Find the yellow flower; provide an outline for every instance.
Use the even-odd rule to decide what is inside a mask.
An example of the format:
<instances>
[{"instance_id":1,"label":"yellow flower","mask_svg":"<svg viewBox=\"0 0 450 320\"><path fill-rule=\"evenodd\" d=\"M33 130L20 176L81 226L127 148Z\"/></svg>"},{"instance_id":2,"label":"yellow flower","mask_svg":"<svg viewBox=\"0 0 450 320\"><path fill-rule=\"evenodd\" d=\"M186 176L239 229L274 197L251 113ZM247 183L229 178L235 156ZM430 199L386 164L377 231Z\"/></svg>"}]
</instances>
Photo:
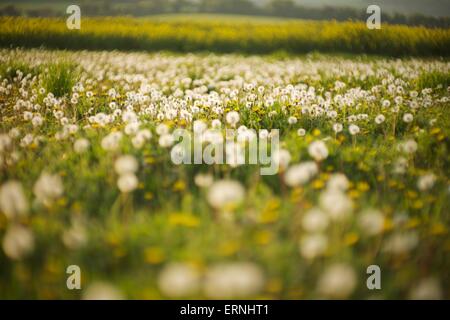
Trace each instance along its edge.
<instances>
[{"instance_id":1,"label":"yellow flower","mask_svg":"<svg viewBox=\"0 0 450 320\"><path fill-rule=\"evenodd\" d=\"M186 189L186 185L184 181L182 180L178 180L178 182L177 180L173 186L173 191L178 192L176 191L180 191L180 192L185 190Z\"/></svg>"},{"instance_id":2,"label":"yellow flower","mask_svg":"<svg viewBox=\"0 0 450 320\"><path fill-rule=\"evenodd\" d=\"M441 223L436 223L431 226L430 234L431 233L433 235L439 235L446 234L447 232L446 226Z\"/></svg>"},{"instance_id":3,"label":"yellow flower","mask_svg":"<svg viewBox=\"0 0 450 320\"><path fill-rule=\"evenodd\" d=\"M356 233L352 232L348 233L347 233L344 238L344 244L348 246L351 246L358 242L359 238L359 237Z\"/></svg>"},{"instance_id":4,"label":"yellow flower","mask_svg":"<svg viewBox=\"0 0 450 320\"><path fill-rule=\"evenodd\" d=\"M152 192L147 192L144 194L144 198L147 200L152 200L153 198L154 197Z\"/></svg>"},{"instance_id":5,"label":"yellow flower","mask_svg":"<svg viewBox=\"0 0 450 320\"><path fill-rule=\"evenodd\" d=\"M268 231L264 230L257 232L254 237L254 239L255 243L261 245L265 245L269 243L272 238L272 233Z\"/></svg>"},{"instance_id":6,"label":"yellow flower","mask_svg":"<svg viewBox=\"0 0 450 320\"><path fill-rule=\"evenodd\" d=\"M235 241L230 241L225 243L224 243L219 246L219 253L224 256L230 256L234 254L238 251L239 247L239 243Z\"/></svg>"},{"instance_id":7,"label":"yellow flower","mask_svg":"<svg viewBox=\"0 0 450 320\"><path fill-rule=\"evenodd\" d=\"M406 227L406 228L411 229L417 227L420 223L421 222L419 218L415 217L413 218L412 218L407 222Z\"/></svg>"},{"instance_id":8,"label":"yellow flower","mask_svg":"<svg viewBox=\"0 0 450 320\"><path fill-rule=\"evenodd\" d=\"M169 215L169 224L172 225L179 226L192 227L190 228L197 227L200 223L200 219L195 216L191 214L181 213L173 213Z\"/></svg>"},{"instance_id":9,"label":"yellow flower","mask_svg":"<svg viewBox=\"0 0 450 320\"><path fill-rule=\"evenodd\" d=\"M259 222L265 224L274 222L278 220L279 214L279 201L277 200L271 200L266 206L266 207L261 213L259 217Z\"/></svg>"},{"instance_id":10,"label":"yellow flower","mask_svg":"<svg viewBox=\"0 0 450 320\"><path fill-rule=\"evenodd\" d=\"M144 254L145 258L145 261L150 264L158 264L165 260L165 255L161 248L157 247L150 247L146 249L145 250Z\"/></svg>"},{"instance_id":11,"label":"yellow flower","mask_svg":"<svg viewBox=\"0 0 450 320\"><path fill-rule=\"evenodd\" d=\"M322 189L324 186L325 185L323 181L319 179L317 179L313 181L312 184L313 188L316 189Z\"/></svg>"},{"instance_id":12,"label":"yellow flower","mask_svg":"<svg viewBox=\"0 0 450 320\"><path fill-rule=\"evenodd\" d=\"M369 184L365 182L359 182L357 185L357 189L362 192L365 192L369 190L370 188Z\"/></svg>"}]
</instances>

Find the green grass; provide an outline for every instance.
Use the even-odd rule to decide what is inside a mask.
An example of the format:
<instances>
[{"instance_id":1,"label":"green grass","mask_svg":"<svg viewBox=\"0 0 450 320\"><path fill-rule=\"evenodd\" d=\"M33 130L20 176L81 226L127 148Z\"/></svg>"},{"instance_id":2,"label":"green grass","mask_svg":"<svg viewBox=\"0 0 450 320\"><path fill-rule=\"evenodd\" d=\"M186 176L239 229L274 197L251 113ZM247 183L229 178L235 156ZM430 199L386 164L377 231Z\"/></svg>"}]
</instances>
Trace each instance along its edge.
<instances>
[{"instance_id":1,"label":"green grass","mask_svg":"<svg viewBox=\"0 0 450 320\"><path fill-rule=\"evenodd\" d=\"M78 78L77 73L76 67L73 63L67 62L62 62L55 64L51 64L46 67L43 80L43 85L47 92L51 92L57 97L61 97L69 94L72 92L72 88L75 84Z\"/></svg>"}]
</instances>

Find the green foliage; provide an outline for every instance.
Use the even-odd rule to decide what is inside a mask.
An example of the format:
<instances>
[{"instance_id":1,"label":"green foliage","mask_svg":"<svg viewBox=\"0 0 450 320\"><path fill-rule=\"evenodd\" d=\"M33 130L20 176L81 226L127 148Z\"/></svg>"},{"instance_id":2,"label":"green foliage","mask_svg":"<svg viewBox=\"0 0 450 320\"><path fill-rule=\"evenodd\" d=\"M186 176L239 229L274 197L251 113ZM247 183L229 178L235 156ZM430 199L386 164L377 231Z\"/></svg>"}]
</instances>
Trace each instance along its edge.
<instances>
[{"instance_id":1,"label":"green foliage","mask_svg":"<svg viewBox=\"0 0 450 320\"><path fill-rule=\"evenodd\" d=\"M49 92L53 93L57 97L61 97L70 94L72 88L77 81L78 77L78 73L76 69L76 65L69 62L58 62L60 63L52 64L48 65L48 67L44 69L43 84L45 89Z\"/></svg>"}]
</instances>

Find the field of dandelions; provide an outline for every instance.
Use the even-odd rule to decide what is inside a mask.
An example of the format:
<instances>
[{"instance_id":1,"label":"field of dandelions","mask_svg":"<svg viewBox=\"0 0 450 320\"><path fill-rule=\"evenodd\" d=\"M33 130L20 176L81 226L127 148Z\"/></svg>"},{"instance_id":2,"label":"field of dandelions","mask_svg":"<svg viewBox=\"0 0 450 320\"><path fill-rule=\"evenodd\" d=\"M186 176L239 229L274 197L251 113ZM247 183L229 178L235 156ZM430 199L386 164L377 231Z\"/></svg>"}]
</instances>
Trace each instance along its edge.
<instances>
[{"instance_id":1,"label":"field of dandelions","mask_svg":"<svg viewBox=\"0 0 450 320\"><path fill-rule=\"evenodd\" d=\"M450 63L442 59L399 59L317 55L289 57L202 54L136 53L0 49L0 298L76 299L121 298L129 299L194 298L316 299L320 298L355 299L450 299L449 179L450 117L449 109ZM206 136L211 128L236 128L240 134L256 138L250 129L265 137L274 129L279 129L280 151L272 155L281 169L275 176L261 176L258 165L174 165L170 158L175 128L188 128ZM81 271L81 290L68 290L66 267L77 264ZM366 284L370 264L381 268L381 290L369 290Z\"/></svg>"}]
</instances>

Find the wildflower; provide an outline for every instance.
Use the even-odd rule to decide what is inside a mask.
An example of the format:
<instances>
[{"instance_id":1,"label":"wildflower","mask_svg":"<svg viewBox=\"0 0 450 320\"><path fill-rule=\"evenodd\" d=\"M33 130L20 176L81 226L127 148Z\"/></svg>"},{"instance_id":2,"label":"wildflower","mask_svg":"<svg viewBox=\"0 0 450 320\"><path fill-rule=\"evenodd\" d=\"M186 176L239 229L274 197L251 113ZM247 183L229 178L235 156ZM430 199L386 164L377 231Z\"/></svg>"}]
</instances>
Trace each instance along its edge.
<instances>
[{"instance_id":1,"label":"wildflower","mask_svg":"<svg viewBox=\"0 0 450 320\"><path fill-rule=\"evenodd\" d=\"M210 205L214 208L219 210L222 209L228 209L233 208L239 205L244 199L245 194L245 190L239 182L231 180L221 180L212 184L209 190L208 194L207 199Z\"/></svg>"},{"instance_id":2,"label":"wildflower","mask_svg":"<svg viewBox=\"0 0 450 320\"><path fill-rule=\"evenodd\" d=\"M417 186L419 190L424 191L431 189L434 185L436 180L436 176L434 174L430 173L420 177L417 182Z\"/></svg>"},{"instance_id":3,"label":"wildflower","mask_svg":"<svg viewBox=\"0 0 450 320\"><path fill-rule=\"evenodd\" d=\"M412 122L414 117L413 116L411 113L406 113L405 115L404 113L403 120L406 123L410 123Z\"/></svg>"},{"instance_id":4,"label":"wildflower","mask_svg":"<svg viewBox=\"0 0 450 320\"><path fill-rule=\"evenodd\" d=\"M340 173L336 173L332 175L331 176L327 183L327 189L330 190L335 190L344 192L345 191L349 188L349 182L347 178L344 174Z\"/></svg>"},{"instance_id":5,"label":"wildflower","mask_svg":"<svg viewBox=\"0 0 450 320\"><path fill-rule=\"evenodd\" d=\"M131 122L126 125L124 129L125 134L130 135L134 135L138 132L139 128L139 123L137 122Z\"/></svg>"},{"instance_id":6,"label":"wildflower","mask_svg":"<svg viewBox=\"0 0 450 320\"><path fill-rule=\"evenodd\" d=\"M291 160L291 155L289 151L285 149L279 149L274 153L272 158L274 162L278 167L281 170L285 170L288 166Z\"/></svg>"},{"instance_id":7,"label":"wildflower","mask_svg":"<svg viewBox=\"0 0 450 320\"><path fill-rule=\"evenodd\" d=\"M376 124L382 124L385 120L385 116L381 114L380 114L376 116L375 121Z\"/></svg>"},{"instance_id":8,"label":"wildflower","mask_svg":"<svg viewBox=\"0 0 450 320\"><path fill-rule=\"evenodd\" d=\"M418 148L417 142L412 139L410 139L404 142L404 143L400 145L400 148L404 153L411 154L416 152Z\"/></svg>"},{"instance_id":9,"label":"wildflower","mask_svg":"<svg viewBox=\"0 0 450 320\"><path fill-rule=\"evenodd\" d=\"M53 175L43 172L38 179L34 185L33 191L38 201L44 204L48 205L53 201L63 195L64 189L63 184L61 178L57 175Z\"/></svg>"},{"instance_id":10,"label":"wildflower","mask_svg":"<svg viewBox=\"0 0 450 320\"><path fill-rule=\"evenodd\" d=\"M115 165L114 167L117 174L121 175L129 173L134 173L137 171L138 167L138 163L135 157L130 155L123 155L125 156L121 156L115 161Z\"/></svg>"},{"instance_id":11,"label":"wildflower","mask_svg":"<svg viewBox=\"0 0 450 320\"><path fill-rule=\"evenodd\" d=\"M212 175L210 174L205 174L199 173L194 177L194 181L197 186L201 188L203 188L211 186L214 180Z\"/></svg>"},{"instance_id":12,"label":"wildflower","mask_svg":"<svg viewBox=\"0 0 450 320\"><path fill-rule=\"evenodd\" d=\"M442 299L443 295L441 287L438 280L435 278L431 277L420 280L418 284L411 290L410 295L410 299L415 300L438 300Z\"/></svg>"},{"instance_id":13,"label":"wildflower","mask_svg":"<svg viewBox=\"0 0 450 320\"><path fill-rule=\"evenodd\" d=\"M317 161L322 161L328 157L328 150L324 142L322 141L314 141L309 145L308 149L309 155Z\"/></svg>"},{"instance_id":14,"label":"wildflower","mask_svg":"<svg viewBox=\"0 0 450 320\"><path fill-rule=\"evenodd\" d=\"M158 277L158 286L162 293L166 296L172 298L177 298L186 297L195 294L199 290L200 284L200 276L198 272L194 268L189 265L180 263L166 265L160 273Z\"/></svg>"},{"instance_id":15,"label":"wildflower","mask_svg":"<svg viewBox=\"0 0 450 320\"><path fill-rule=\"evenodd\" d=\"M327 215L321 210L318 208L315 208L311 209L306 213L302 219L302 226L306 231L311 232L320 232L325 231L329 224L329 219Z\"/></svg>"},{"instance_id":16,"label":"wildflower","mask_svg":"<svg viewBox=\"0 0 450 320\"><path fill-rule=\"evenodd\" d=\"M391 104L389 100L383 100L382 105L383 108L388 108Z\"/></svg>"},{"instance_id":17,"label":"wildflower","mask_svg":"<svg viewBox=\"0 0 450 320\"><path fill-rule=\"evenodd\" d=\"M70 249L77 249L83 247L87 242L87 234L85 228L81 222L82 221L75 220L72 222L72 226L68 229L64 231L62 238L62 240L65 246Z\"/></svg>"},{"instance_id":18,"label":"wildflower","mask_svg":"<svg viewBox=\"0 0 450 320\"><path fill-rule=\"evenodd\" d=\"M297 118L293 116L290 116L288 119L288 123L291 125L296 124L297 122Z\"/></svg>"},{"instance_id":19,"label":"wildflower","mask_svg":"<svg viewBox=\"0 0 450 320\"><path fill-rule=\"evenodd\" d=\"M193 122L193 131L198 134L203 133L207 128L207 127L206 123L200 120L197 120Z\"/></svg>"},{"instance_id":20,"label":"wildflower","mask_svg":"<svg viewBox=\"0 0 450 320\"><path fill-rule=\"evenodd\" d=\"M204 292L207 297L213 299L245 298L257 294L262 289L265 281L264 276L260 268L254 264L246 262L237 262L235 263L221 264L211 267L207 272L205 277Z\"/></svg>"},{"instance_id":21,"label":"wildflower","mask_svg":"<svg viewBox=\"0 0 450 320\"><path fill-rule=\"evenodd\" d=\"M83 138L79 138L81 139L77 139L74 143L74 151L77 153L83 153L88 149L90 144L88 139Z\"/></svg>"},{"instance_id":22,"label":"wildflower","mask_svg":"<svg viewBox=\"0 0 450 320\"><path fill-rule=\"evenodd\" d=\"M328 245L328 241L327 237L321 234L311 234L303 237L300 242L300 252L303 257L307 259L313 259L319 256L324 254L327 249Z\"/></svg>"},{"instance_id":23,"label":"wildflower","mask_svg":"<svg viewBox=\"0 0 450 320\"><path fill-rule=\"evenodd\" d=\"M88 288L84 291L83 300L123 300L124 298L123 294L115 287L109 283L101 282L95 282L90 284Z\"/></svg>"},{"instance_id":24,"label":"wildflower","mask_svg":"<svg viewBox=\"0 0 450 320\"><path fill-rule=\"evenodd\" d=\"M308 161L290 167L286 172L284 179L286 184L291 187L294 187L302 185L306 183L313 177L318 173L318 168L316 163L312 161Z\"/></svg>"},{"instance_id":25,"label":"wildflower","mask_svg":"<svg viewBox=\"0 0 450 320\"><path fill-rule=\"evenodd\" d=\"M167 148L173 145L174 141L174 139L172 135L170 134L164 134L160 136L159 141L159 145L162 147Z\"/></svg>"},{"instance_id":26,"label":"wildflower","mask_svg":"<svg viewBox=\"0 0 450 320\"><path fill-rule=\"evenodd\" d=\"M134 190L138 187L138 180L134 173L127 173L120 175L118 181L117 180L117 185L120 191L124 193L128 193Z\"/></svg>"},{"instance_id":27,"label":"wildflower","mask_svg":"<svg viewBox=\"0 0 450 320\"><path fill-rule=\"evenodd\" d=\"M318 285L318 292L328 298L344 299L351 295L356 287L356 283L357 279L355 273L353 269L350 265L342 264L334 264L327 268L319 280Z\"/></svg>"},{"instance_id":28,"label":"wildflower","mask_svg":"<svg viewBox=\"0 0 450 320\"><path fill-rule=\"evenodd\" d=\"M109 134L102 139L101 144L102 148L107 151L113 151L117 150L119 146L119 142L120 142L122 138L122 134L119 132L113 132Z\"/></svg>"},{"instance_id":29,"label":"wildflower","mask_svg":"<svg viewBox=\"0 0 450 320\"><path fill-rule=\"evenodd\" d=\"M159 124L156 128L156 133L161 136L164 135L168 134L169 132L169 127L167 125L163 124Z\"/></svg>"},{"instance_id":30,"label":"wildflower","mask_svg":"<svg viewBox=\"0 0 450 320\"><path fill-rule=\"evenodd\" d=\"M264 129L263 129L259 131L259 138L262 139L267 139L269 137L269 133L268 130Z\"/></svg>"},{"instance_id":31,"label":"wildflower","mask_svg":"<svg viewBox=\"0 0 450 320\"><path fill-rule=\"evenodd\" d=\"M387 239L383 248L384 251L389 253L396 254L403 254L407 253L417 246L418 242L418 238L417 233L411 232L409 233L403 233L405 234L399 233L394 234L389 238Z\"/></svg>"},{"instance_id":32,"label":"wildflower","mask_svg":"<svg viewBox=\"0 0 450 320\"><path fill-rule=\"evenodd\" d=\"M14 218L26 215L28 212L28 203L26 198L23 192L22 186L19 181L11 180L1 185L0 190L0 211L9 219L14 219Z\"/></svg>"},{"instance_id":33,"label":"wildflower","mask_svg":"<svg viewBox=\"0 0 450 320\"><path fill-rule=\"evenodd\" d=\"M211 126L214 129L220 129L221 127L221 121L217 119L214 119L213 121L212 119Z\"/></svg>"},{"instance_id":34,"label":"wildflower","mask_svg":"<svg viewBox=\"0 0 450 320\"><path fill-rule=\"evenodd\" d=\"M394 165L393 172L397 174L404 174L406 171L408 164L408 162L406 158L400 157L394 163Z\"/></svg>"},{"instance_id":35,"label":"wildflower","mask_svg":"<svg viewBox=\"0 0 450 320\"><path fill-rule=\"evenodd\" d=\"M2 244L5 255L14 260L20 260L32 252L34 248L34 237L32 232L27 228L17 224L9 226L3 239L3 244Z\"/></svg>"},{"instance_id":36,"label":"wildflower","mask_svg":"<svg viewBox=\"0 0 450 320\"><path fill-rule=\"evenodd\" d=\"M358 216L358 222L359 226L364 233L370 236L375 236L383 231L385 221L384 217L380 211L373 209L367 209Z\"/></svg>"},{"instance_id":37,"label":"wildflower","mask_svg":"<svg viewBox=\"0 0 450 320\"><path fill-rule=\"evenodd\" d=\"M335 133L339 133L343 131L343 125L339 123L335 123L334 125L333 123L333 130Z\"/></svg>"},{"instance_id":38,"label":"wildflower","mask_svg":"<svg viewBox=\"0 0 450 320\"><path fill-rule=\"evenodd\" d=\"M297 135L301 137L305 136L306 134L306 130L302 128L301 128L297 130Z\"/></svg>"},{"instance_id":39,"label":"wildflower","mask_svg":"<svg viewBox=\"0 0 450 320\"><path fill-rule=\"evenodd\" d=\"M355 124L351 124L349 127L349 133L352 135L356 135L360 132L360 128L356 125Z\"/></svg>"},{"instance_id":40,"label":"wildflower","mask_svg":"<svg viewBox=\"0 0 450 320\"><path fill-rule=\"evenodd\" d=\"M239 121L240 119L239 113L235 111L230 111L232 112L227 113L226 118L227 123L234 127Z\"/></svg>"},{"instance_id":41,"label":"wildflower","mask_svg":"<svg viewBox=\"0 0 450 320\"><path fill-rule=\"evenodd\" d=\"M327 212L332 220L337 221L343 220L347 218L351 215L353 208L353 204L350 198L342 192L334 190L325 190L320 196L319 200L320 202L320 207L326 212Z\"/></svg>"}]
</instances>

